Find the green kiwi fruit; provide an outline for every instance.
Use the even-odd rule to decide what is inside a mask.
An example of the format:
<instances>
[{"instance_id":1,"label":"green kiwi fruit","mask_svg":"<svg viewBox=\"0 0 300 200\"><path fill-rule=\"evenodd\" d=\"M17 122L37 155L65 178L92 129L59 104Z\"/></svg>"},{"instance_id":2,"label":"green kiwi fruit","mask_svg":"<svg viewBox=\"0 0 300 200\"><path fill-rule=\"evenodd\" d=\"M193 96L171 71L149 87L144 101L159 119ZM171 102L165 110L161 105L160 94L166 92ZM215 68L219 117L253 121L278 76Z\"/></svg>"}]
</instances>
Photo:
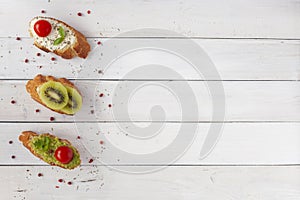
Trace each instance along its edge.
<instances>
[{"instance_id":1,"label":"green kiwi fruit","mask_svg":"<svg viewBox=\"0 0 300 200\"><path fill-rule=\"evenodd\" d=\"M54 110L58 110L61 109L67 105L69 100L68 93L67 89L59 82L52 81L48 81L40 86L39 89L38 93L41 100L45 105Z\"/></svg>"},{"instance_id":2,"label":"green kiwi fruit","mask_svg":"<svg viewBox=\"0 0 300 200\"><path fill-rule=\"evenodd\" d=\"M65 86L67 90L69 99L67 105L61 109L60 110L65 113L68 114L74 114L78 111L79 111L82 105L82 98L78 91L75 89L71 87Z\"/></svg>"}]
</instances>

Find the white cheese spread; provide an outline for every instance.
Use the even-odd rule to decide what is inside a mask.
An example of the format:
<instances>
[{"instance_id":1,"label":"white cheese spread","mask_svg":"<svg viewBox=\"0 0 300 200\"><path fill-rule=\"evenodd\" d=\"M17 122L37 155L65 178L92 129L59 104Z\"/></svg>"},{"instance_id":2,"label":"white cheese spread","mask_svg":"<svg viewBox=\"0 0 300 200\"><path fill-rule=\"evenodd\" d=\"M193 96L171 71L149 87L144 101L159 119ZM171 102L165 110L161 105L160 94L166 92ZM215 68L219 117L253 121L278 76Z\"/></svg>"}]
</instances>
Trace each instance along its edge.
<instances>
[{"instance_id":1,"label":"white cheese spread","mask_svg":"<svg viewBox=\"0 0 300 200\"><path fill-rule=\"evenodd\" d=\"M35 17L30 23L30 30L33 36L37 43L38 43L42 46L46 47L47 49L52 51L57 50L61 50L65 48L73 45L76 41L76 37L72 30L63 24L56 21L55 20L44 17ZM40 20L46 20L50 23L52 27L51 31L49 35L45 37L42 37L38 36L34 30L34 24ZM59 27L63 28L65 32L65 37L63 41L59 44L58 45L54 45L54 41L58 38L60 37L59 32Z\"/></svg>"}]
</instances>

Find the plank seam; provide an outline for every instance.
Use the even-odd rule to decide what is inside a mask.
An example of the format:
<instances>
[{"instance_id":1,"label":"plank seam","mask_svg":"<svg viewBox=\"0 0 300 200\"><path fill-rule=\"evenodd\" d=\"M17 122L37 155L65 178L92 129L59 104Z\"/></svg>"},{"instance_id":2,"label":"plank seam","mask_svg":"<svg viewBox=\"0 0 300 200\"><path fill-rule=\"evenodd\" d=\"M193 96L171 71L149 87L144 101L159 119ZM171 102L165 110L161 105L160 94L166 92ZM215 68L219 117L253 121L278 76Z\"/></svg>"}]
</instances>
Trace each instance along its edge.
<instances>
[{"instance_id":1,"label":"plank seam","mask_svg":"<svg viewBox=\"0 0 300 200\"><path fill-rule=\"evenodd\" d=\"M88 164L84 164L80 166L82 167L91 166L101 166L106 167L115 166L134 167L149 167L153 166L172 167L300 167L300 164L174 164L170 165L152 164L109 164L111 165L95 164L90 165ZM39 165L35 164L19 164L15 165L11 164L0 164L0 167L32 167L30 166L39 167L54 167L54 166L43 164Z\"/></svg>"},{"instance_id":2,"label":"plank seam","mask_svg":"<svg viewBox=\"0 0 300 200\"><path fill-rule=\"evenodd\" d=\"M119 39L194 39L213 40L268 40L281 41L279 40L290 41L300 41L300 38L286 38L266 37L202 37L198 36L188 37L189 36L183 37L169 37L155 36L151 37L151 36L140 37L136 36L128 37L113 37L115 36L110 37L106 36L108 37L102 36L103 37L94 36L96 37L90 36L85 38L90 39L112 39L110 38ZM0 39L10 39L15 37L9 36L0 36ZM18 36L21 37L23 39L32 39L31 37L25 36Z\"/></svg>"},{"instance_id":3,"label":"plank seam","mask_svg":"<svg viewBox=\"0 0 300 200\"><path fill-rule=\"evenodd\" d=\"M175 123L180 124L197 123L201 124L212 123L222 123L226 124L235 123L247 123L251 124L256 123L300 123L300 119L299 121L139 121L133 120L135 121L75 121L77 122L71 121L52 121L54 122L46 121L0 121L0 124L10 124L14 123L23 124L35 123L50 124L61 124L65 123L67 124L86 123L91 123L89 124L96 123L108 123L106 124L113 123L150 123L148 122L155 123L168 123L170 124Z\"/></svg>"}]
</instances>

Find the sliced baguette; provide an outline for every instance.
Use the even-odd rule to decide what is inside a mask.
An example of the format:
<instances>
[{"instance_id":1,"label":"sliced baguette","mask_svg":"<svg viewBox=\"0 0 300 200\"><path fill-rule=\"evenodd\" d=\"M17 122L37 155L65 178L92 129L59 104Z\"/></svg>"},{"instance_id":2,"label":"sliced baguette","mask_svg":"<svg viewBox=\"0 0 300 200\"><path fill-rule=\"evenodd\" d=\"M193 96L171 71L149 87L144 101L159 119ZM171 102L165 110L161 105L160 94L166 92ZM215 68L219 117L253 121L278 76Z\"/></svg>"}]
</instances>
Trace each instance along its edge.
<instances>
[{"instance_id":1,"label":"sliced baguette","mask_svg":"<svg viewBox=\"0 0 300 200\"><path fill-rule=\"evenodd\" d=\"M80 92L76 86L75 88L75 85L67 79L65 78L58 78L58 79L52 76L44 76L40 74L38 74L34 79L30 80L27 82L26 87L27 92L31 95L32 99L33 99L44 106L58 113L63 114L70 115L74 115L72 114L68 114L60 110L55 110L50 108L45 104L42 102L39 96L37 89L40 86L44 83L50 81L56 81L62 83L63 85L71 87L75 89L80 95Z\"/></svg>"},{"instance_id":2,"label":"sliced baguette","mask_svg":"<svg viewBox=\"0 0 300 200\"><path fill-rule=\"evenodd\" d=\"M48 162L45 160L44 160L42 156L36 153L32 147L30 145L31 140L35 137L39 136L40 135L32 131L23 131L19 137L19 141L22 142L25 147L34 155L44 161L53 166L57 166L66 169L73 169L80 165L81 161L79 157L79 164L71 167L70 168L64 167L67 165L61 164L56 164L52 162ZM41 134L47 136L54 139L56 138L60 139L58 140L67 144L69 145L67 146L73 147L74 154L77 153L79 156L79 153L77 149L72 146L72 145L68 140L62 139L59 138L55 136L48 133L44 133L46 134Z\"/></svg>"},{"instance_id":3,"label":"sliced baguette","mask_svg":"<svg viewBox=\"0 0 300 200\"><path fill-rule=\"evenodd\" d=\"M59 20L49 17L43 17L39 16L32 19L29 24L29 28L30 36L34 38L35 39L34 44L36 46L42 50L46 52L52 52L66 59L70 59L77 56L82 58L86 58L87 57L89 52L90 52L90 46L83 34L67 24ZM53 26L64 26L69 32L65 34L69 34L70 35L68 36L73 38L71 43L69 44L57 46L53 45L53 40L57 38L58 33L58 31L54 28L53 27L49 37L40 37L35 34L33 26L36 21L41 19L49 21L52 25ZM47 40L51 41L51 43L46 45L46 43L43 43ZM51 36L56 37L56 38L50 38ZM66 35L67 39L68 35Z\"/></svg>"}]
</instances>

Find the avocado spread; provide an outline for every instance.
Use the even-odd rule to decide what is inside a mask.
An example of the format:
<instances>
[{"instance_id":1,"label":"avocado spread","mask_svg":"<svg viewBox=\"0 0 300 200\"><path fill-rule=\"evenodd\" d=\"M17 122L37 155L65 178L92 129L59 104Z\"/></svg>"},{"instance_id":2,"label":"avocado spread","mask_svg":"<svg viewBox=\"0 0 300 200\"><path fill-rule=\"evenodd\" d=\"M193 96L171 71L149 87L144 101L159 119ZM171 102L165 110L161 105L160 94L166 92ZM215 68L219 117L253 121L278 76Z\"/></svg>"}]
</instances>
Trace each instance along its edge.
<instances>
[{"instance_id":1,"label":"avocado spread","mask_svg":"<svg viewBox=\"0 0 300 200\"><path fill-rule=\"evenodd\" d=\"M60 166L61 166L67 169L72 169L80 165L80 156L76 149L74 147L67 143L58 139L57 137L51 137L47 134L40 134L40 135L33 137L30 141L29 145L35 153L41 157L44 161L50 164L54 164ZM61 146L67 146L73 150L73 158L68 164L64 164L58 161L54 156L56 149Z\"/></svg>"}]
</instances>

